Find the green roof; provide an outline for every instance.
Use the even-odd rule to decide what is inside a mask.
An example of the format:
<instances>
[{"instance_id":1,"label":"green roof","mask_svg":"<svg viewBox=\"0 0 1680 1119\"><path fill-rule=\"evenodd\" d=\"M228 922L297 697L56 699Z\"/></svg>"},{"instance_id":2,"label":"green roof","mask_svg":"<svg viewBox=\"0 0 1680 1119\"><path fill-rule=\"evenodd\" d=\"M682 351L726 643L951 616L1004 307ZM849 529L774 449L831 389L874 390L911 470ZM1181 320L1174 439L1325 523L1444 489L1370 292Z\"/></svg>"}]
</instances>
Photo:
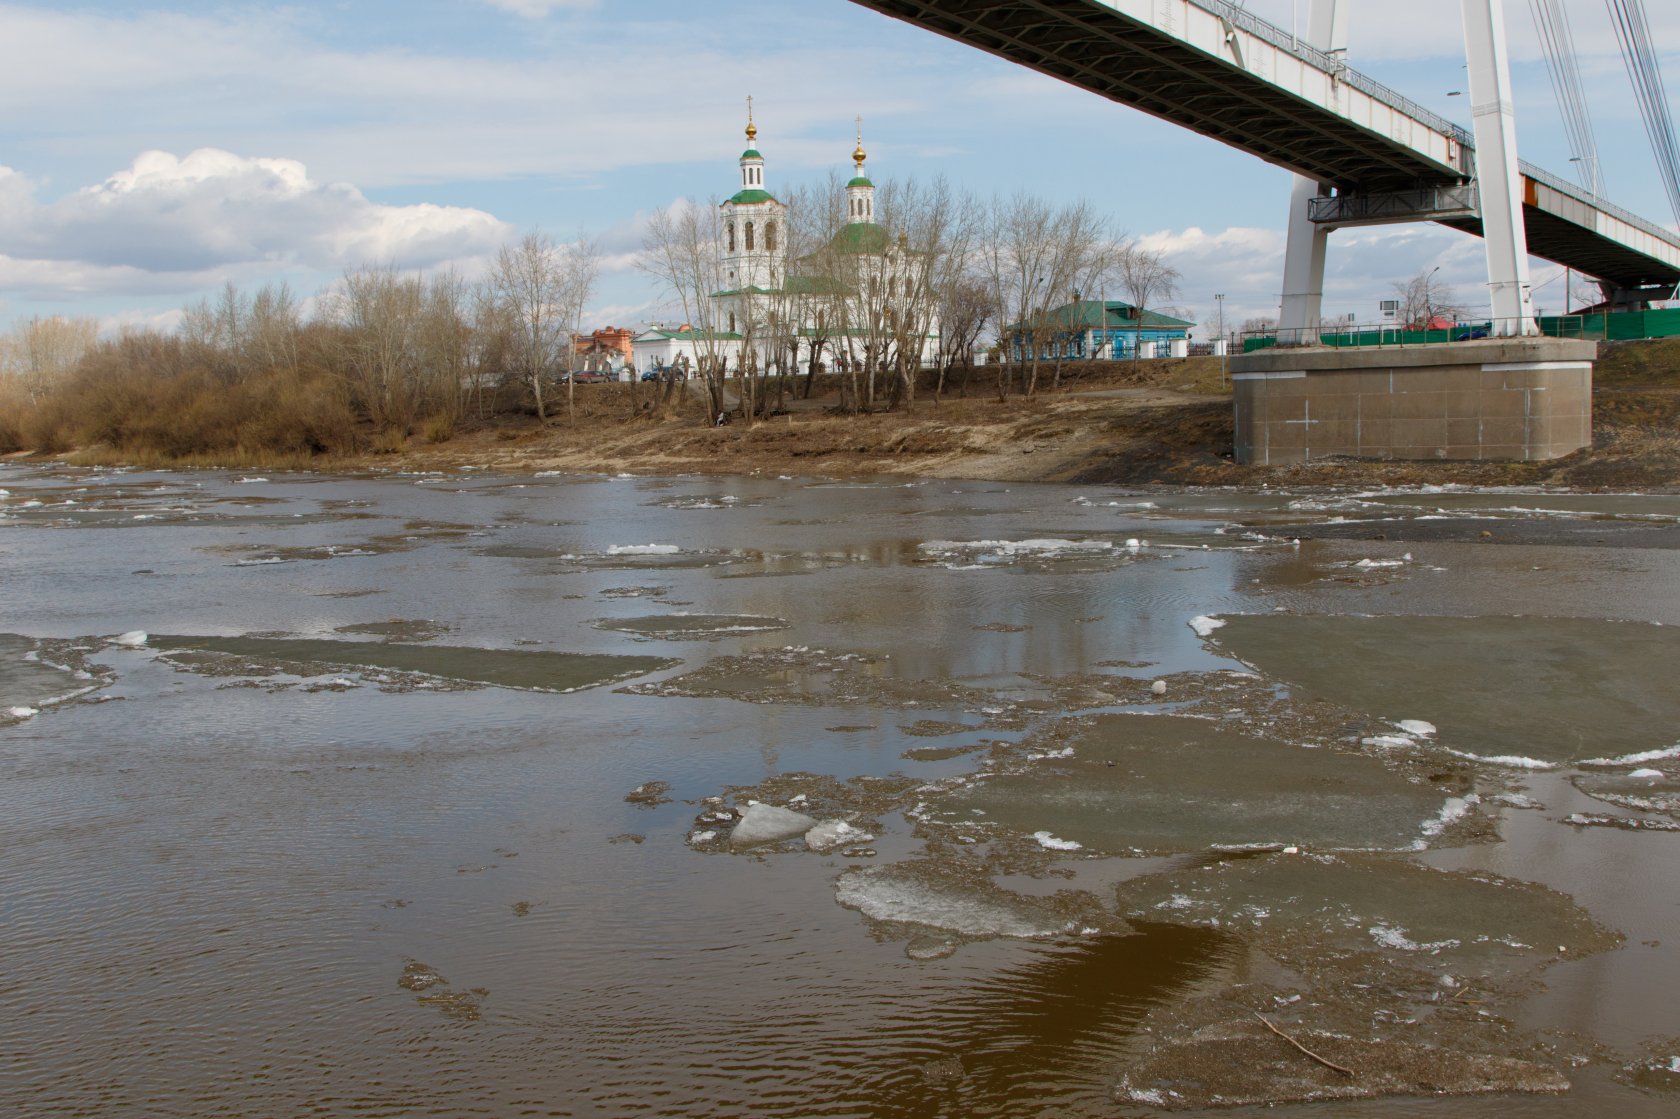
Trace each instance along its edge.
<instances>
[{"instance_id":1,"label":"green roof","mask_svg":"<svg viewBox=\"0 0 1680 1119\"><path fill-rule=\"evenodd\" d=\"M718 341L739 340L743 337L739 332L690 330L686 331L673 331L660 328L650 328L644 335L651 333L668 339L690 341Z\"/></svg>"},{"instance_id":2,"label":"green roof","mask_svg":"<svg viewBox=\"0 0 1680 1119\"><path fill-rule=\"evenodd\" d=\"M1195 323L1146 309L1140 322L1133 306L1121 301L1105 301L1080 300L1047 310L1045 325L1052 328L1085 329L1117 329L1124 330L1189 328ZM1022 329L1023 323L1012 323L1003 328L1009 332Z\"/></svg>"},{"instance_id":3,"label":"green roof","mask_svg":"<svg viewBox=\"0 0 1680 1119\"><path fill-rule=\"evenodd\" d=\"M858 222L844 225L829 243L828 248L836 253L855 254L883 254L891 244L891 237L884 228L874 223Z\"/></svg>"},{"instance_id":4,"label":"green roof","mask_svg":"<svg viewBox=\"0 0 1680 1119\"><path fill-rule=\"evenodd\" d=\"M770 193L761 189L742 189L726 201L737 204L771 202L777 201Z\"/></svg>"},{"instance_id":5,"label":"green roof","mask_svg":"<svg viewBox=\"0 0 1680 1119\"><path fill-rule=\"evenodd\" d=\"M857 176L850 180L846 185L848 188L861 187L873 188L873 184L867 177L861 176Z\"/></svg>"},{"instance_id":6,"label":"green roof","mask_svg":"<svg viewBox=\"0 0 1680 1119\"><path fill-rule=\"evenodd\" d=\"M712 298L729 297L747 295L767 296L772 295L803 295L842 294L849 290L837 281L824 277L801 276L793 275L786 278L783 287L779 289L751 286L711 293Z\"/></svg>"},{"instance_id":7,"label":"green roof","mask_svg":"<svg viewBox=\"0 0 1680 1119\"><path fill-rule=\"evenodd\" d=\"M763 160L761 154L757 151L755 147L749 147L742 154L741 159L754 159Z\"/></svg>"}]
</instances>

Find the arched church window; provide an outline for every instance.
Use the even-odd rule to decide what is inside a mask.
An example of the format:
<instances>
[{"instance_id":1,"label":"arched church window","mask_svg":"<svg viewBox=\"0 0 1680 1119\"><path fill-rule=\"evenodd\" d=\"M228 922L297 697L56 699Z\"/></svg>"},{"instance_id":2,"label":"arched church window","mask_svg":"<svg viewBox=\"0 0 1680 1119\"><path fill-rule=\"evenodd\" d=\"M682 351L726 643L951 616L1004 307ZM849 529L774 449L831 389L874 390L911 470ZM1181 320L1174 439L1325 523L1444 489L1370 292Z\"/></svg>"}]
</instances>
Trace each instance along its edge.
<instances>
[{"instance_id":1,"label":"arched church window","mask_svg":"<svg viewBox=\"0 0 1680 1119\"><path fill-rule=\"evenodd\" d=\"M735 226L733 222L727 223L727 247L729 252L734 252L736 248Z\"/></svg>"},{"instance_id":2,"label":"arched church window","mask_svg":"<svg viewBox=\"0 0 1680 1119\"><path fill-rule=\"evenodd\" d=\"M777 246L776 242L777 228L775 221L771 221L766 223L765 232L765 247L767 251L775 252Z\"/></svg>"},{"instance_id":3,"label":"arched church window","mask_svg":"<svg viewBox=\"0 0 1680 1119\"><path fill-rule=\"evenodd\" d=\"M754 248L754 223L748 220L744 227L744 242L746 251L752 251Z\"/></svg>"},{"instance_id":4,"label":"arched church window","mask_svg":"<svg viewBox=\"0 0 1680 1119\"><path fill-rule=\"evenodd\" d=\"M736 316L734 312L730 312L729 317L729 330L732 334L737 330L736 320Z\"/></svg>"}]
</instances>

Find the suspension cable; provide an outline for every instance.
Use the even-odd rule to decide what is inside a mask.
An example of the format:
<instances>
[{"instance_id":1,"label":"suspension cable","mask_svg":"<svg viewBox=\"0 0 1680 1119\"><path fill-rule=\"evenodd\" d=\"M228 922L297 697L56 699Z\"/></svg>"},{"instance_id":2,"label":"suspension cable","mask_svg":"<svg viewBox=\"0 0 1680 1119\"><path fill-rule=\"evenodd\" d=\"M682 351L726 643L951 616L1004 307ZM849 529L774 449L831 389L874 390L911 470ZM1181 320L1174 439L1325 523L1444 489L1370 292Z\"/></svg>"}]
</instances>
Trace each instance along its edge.
<instances>
[{"instance_id":1,"label":"suspension cable","mask_svg":"<svg viewBox=\"0 0 1680 1119\"><path fill-rule=\"evenodd\" d=\"M1560 0L1530 0L1530 9L1544 52L1548 74L1563 122L1567 141L1583 186L1594 196L1601 197L1605 194L1594 129L1577 62L1573 35L1566 11Z\"/></svg>"},{"instance_id":2,"label":"suspension cable","mask_svg":"<svg viewBox=\"0 0 1680 1119\"><path fill-rule=\"evenodd\" d=\"M1647 133L1676 221L1680 223L1680 148L1676 147L1673 128L1656 54L1651 45L1649 28L1642 0L1605 0Z\"/></svg>"}]
</instances>

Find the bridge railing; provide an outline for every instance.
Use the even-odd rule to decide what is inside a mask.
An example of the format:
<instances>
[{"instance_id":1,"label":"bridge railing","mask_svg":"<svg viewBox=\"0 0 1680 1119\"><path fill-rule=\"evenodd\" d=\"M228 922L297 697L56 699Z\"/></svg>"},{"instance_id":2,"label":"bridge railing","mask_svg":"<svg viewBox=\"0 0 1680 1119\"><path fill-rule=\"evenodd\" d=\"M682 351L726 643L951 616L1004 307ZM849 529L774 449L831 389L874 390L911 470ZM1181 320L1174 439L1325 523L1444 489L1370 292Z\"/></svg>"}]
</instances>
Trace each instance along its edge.
<instances>
[{"instance_id":1,"label":"bridge railing","mask_svg":"<svg viewBox=\"0 0 1680 1119\"><path fill-rule=\"evenodd\" d=\"M1523 159L1519 164L1521 173L1534 181L1591 206L1632 226L1680 248L1680 239L1674 232L1603 199L1593 194L1578 184L1572 183Z\"/></svg>"},{"instance_id":2,"label":"bridge railing","mask_svg":"<svg viewBox=\"0 0 1680 1119\"><path fill-rule=\"evenodd\" d=\"M1469 131L1424 107L1394 90L1347 66L1345 59L1339 55L1319 50L1287 31L1225 0L1187 0L1192 4L1239 28L1279 49L1286 51L1344 83L1405 114L1441 134L1453 137L1465 150L1474 149L1474 138Z\"/></svg>"}]
</instances>

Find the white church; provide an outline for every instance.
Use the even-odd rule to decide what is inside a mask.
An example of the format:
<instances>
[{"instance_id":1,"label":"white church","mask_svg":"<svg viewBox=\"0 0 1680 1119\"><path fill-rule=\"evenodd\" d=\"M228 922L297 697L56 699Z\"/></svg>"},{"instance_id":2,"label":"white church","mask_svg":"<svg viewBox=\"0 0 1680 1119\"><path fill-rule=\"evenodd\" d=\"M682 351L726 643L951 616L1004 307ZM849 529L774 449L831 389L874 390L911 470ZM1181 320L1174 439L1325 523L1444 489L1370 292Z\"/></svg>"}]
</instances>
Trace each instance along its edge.
<instances>
[{"instance_id":1,"label":"white church","mask_svg":"<svg viewBox=\"0 0 1680 1119\"><path fill-rule=\"evenodd\" d=\"M938 325L931 313L925 258L876 222L876 188L866 174L861 128L853 155L854 174L847 184L845 222L821 250L793 260L794 272L789 271L787 206L765 189L765 161L757 147L749 100L747 147L739 158L740 189L720 205L718 276L720 289L710 295L706 324L645 328L632 340L632 361L639 374L662 368L697 368L704 354L723 361L731 377L745 367L805 374L814 360L825 370L861 368L872 358L878 367L886 367L890 348L907 343L916 349L913 365L932 364L939 347Z\"/></svg>"}]
</instances>

